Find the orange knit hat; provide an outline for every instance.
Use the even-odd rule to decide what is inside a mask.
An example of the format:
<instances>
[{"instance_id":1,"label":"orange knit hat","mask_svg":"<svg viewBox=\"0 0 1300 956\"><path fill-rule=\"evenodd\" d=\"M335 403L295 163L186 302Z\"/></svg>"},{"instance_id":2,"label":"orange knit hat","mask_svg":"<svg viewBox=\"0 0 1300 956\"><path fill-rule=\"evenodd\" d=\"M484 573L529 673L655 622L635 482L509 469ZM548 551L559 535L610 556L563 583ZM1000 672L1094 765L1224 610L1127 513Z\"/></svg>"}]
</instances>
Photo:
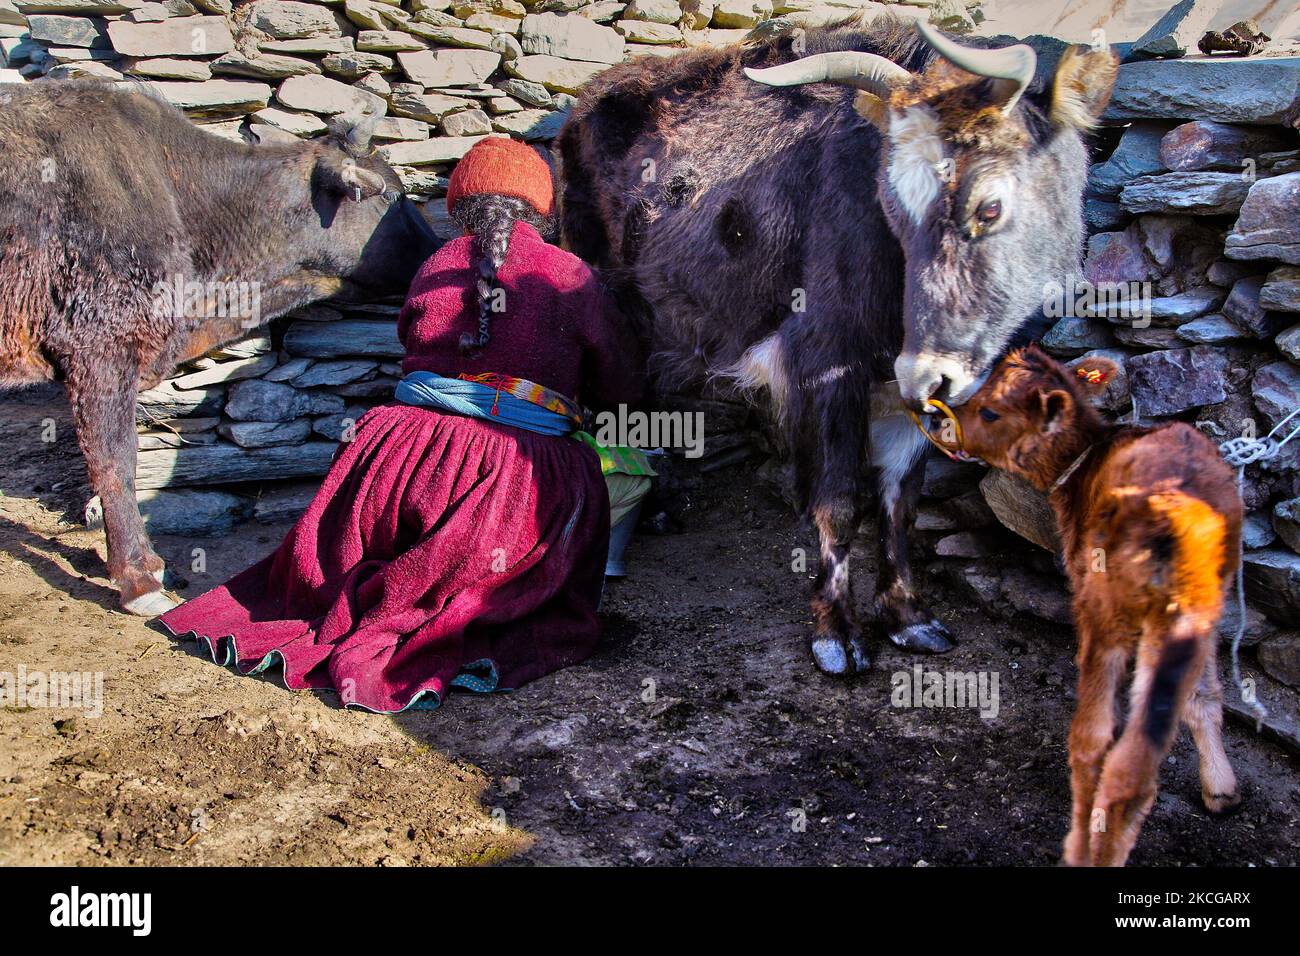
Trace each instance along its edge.
<instances>
[{"instance_id":1,"label":"orange knit hat","mask_svg":"<svg viewBox=\"0 0 1300 956\"><path fill-rule=\"evenodd\" d=\"M481 194L494 194L516 197L527 201L545 217L552 211L553 193L551 173L546 161L527 145L509 138L493 136L480 140L459 160L452 173L447 194L447 206L449 213L460 197Z\"/></svg>"}]
</instances>

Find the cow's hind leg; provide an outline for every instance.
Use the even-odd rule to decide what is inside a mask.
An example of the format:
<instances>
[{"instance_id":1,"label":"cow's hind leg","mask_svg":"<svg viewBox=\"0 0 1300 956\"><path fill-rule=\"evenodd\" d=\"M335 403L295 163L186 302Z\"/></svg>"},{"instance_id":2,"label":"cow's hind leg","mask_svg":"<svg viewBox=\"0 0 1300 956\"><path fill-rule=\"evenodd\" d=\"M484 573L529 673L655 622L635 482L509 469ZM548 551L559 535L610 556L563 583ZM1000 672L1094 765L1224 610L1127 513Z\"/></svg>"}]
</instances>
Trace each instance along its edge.
<instances>
[{"instance_id":1,"label":"cow's hind leg","mask_svg":"<svg viewBox=\"0 0 1300 956\"><path fill-rule=\"evenodd\" d=\"M923 478L928 442L905 415L893 414L871 422L871 458L876 469L879 494L878 560L876 593L874 605L877 622L891 642L905 649L929 653L944 653L956 645L947 629L940 623L914 589L907 536L912 524Z\"/></svg>"},{"instance_id":2,"label":"cow's hind leg","mask_svg":"<svg viewBox=\"0 0 1300 956\"><path fill-rule=\"evenodd\" d=\"M127 356L102 351L94 356L79 355L64 363L68 395L78 436L92 487L101 500L107 545L109 577L119 589L121 606L130 613L152 617L176 606L162 591L164 562L154 551L146 535L135 498L136 439L134 418L138 369Z\"/></svg>"}]
</instances>

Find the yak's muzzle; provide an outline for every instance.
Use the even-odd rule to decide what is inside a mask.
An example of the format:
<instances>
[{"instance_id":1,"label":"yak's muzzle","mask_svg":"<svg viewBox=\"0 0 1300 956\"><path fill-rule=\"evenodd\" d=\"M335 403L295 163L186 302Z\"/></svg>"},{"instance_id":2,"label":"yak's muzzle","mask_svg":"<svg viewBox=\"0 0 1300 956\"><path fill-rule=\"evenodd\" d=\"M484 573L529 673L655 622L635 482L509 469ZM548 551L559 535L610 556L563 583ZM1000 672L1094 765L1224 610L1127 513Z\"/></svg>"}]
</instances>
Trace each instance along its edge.
<instances>
[{"instance_id":1,"label":"yak's muzzle","mask_svg":"<svg viewBox=\"0 0 1300 956\"><path fill-rule=\"evenodd\" d=\"M953 405L959 405L969 398L979 386L979 381L962 359L944 354L903 352L896 360L894 366L900 394L906 407L915 412L924 412L930 400L935 398Z\"/></svg>"}]
</instances>

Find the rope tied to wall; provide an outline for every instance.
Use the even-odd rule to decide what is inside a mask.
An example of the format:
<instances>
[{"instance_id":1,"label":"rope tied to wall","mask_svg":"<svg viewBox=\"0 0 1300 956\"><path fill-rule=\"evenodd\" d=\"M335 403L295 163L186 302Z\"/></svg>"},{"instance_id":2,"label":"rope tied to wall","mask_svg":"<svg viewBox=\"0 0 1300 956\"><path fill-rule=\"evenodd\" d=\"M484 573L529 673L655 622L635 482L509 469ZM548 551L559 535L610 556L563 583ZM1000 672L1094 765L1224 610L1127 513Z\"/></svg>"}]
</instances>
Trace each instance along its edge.
<instances>
[{"instance_id":1,"label":"rope tied to wall","mask_svg":"<svg viewBox=\"0 0 1300 956\"><path fill-rule=\"evenodd\" d=\"M1282 428L1300 413L1300 407L1287 414L1263 439L1240 436L1221 443L1219 449L1226 463L1237 469L1237 482L1239 497L1244 493L1244 468L1248 465L1272 460L1277 457L1283 447L1300 433L1300 425L1295 426L1281 441L1275 437ZM1237 685L1242 701L1255 715L1257 733L1268 712L1252 688L1247 688L1240 676L1239 651L1246 627L1246 611L1244 589L1244 544L1239 542L1239 557L1236 575L1236 593L1239 619L1231 650L1232 680Z\"/></svg>"}]
</instances>

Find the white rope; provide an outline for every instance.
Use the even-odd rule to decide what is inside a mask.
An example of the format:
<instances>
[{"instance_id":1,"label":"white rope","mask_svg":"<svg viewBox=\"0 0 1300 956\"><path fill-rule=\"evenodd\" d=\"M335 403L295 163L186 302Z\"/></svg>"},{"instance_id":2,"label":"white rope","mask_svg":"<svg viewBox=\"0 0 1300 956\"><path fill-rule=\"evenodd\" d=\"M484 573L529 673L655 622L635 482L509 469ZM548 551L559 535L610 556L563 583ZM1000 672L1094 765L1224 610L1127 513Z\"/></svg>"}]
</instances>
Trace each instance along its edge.
<instances>
[{"instance_id":1,"label":"white rope","mask_svg":"<svg viewBox=\"0 0 1300 956\"><path fill-rule=\"evenodd\" d=\"M1225 441L1219 446L1224 459L1229 465L1239 468L1261 461L1267 461L1275 458L1282 448L1300 433L1300 425L1296 426L1286 437L1279 441L1273 438L1280 429L1300 412L1299 407L1284 418L1262 440L1242 436Z\"/></svg>"},{"instance_id":2,"label":"white rope","mask_svg":"<svg viewBox=\"0 0 1300 956\"><path fill-rule=\"evenodd\" d=\"M1219 447L1225 462L1237 469L1237 481L1239 497L1244 495L1244 468L1248 465L1274 459L1285 445L1300 433L1300 424L1279 441L1274 437L1282 427L1300 412L1298 407L1280 421L1263 439L1237 437L1221 443ZM1246 609L1244 591L1244 545L1239 542L1239 558L1236 576L1237 603L1239 619L1231 650L1232 680L1237 685L1242 701L1255 715L1257 733L1268 712L1255 693L1247 690L1240 676L1239 651L1246 627Z\"/></svg>"}]
</instances>

